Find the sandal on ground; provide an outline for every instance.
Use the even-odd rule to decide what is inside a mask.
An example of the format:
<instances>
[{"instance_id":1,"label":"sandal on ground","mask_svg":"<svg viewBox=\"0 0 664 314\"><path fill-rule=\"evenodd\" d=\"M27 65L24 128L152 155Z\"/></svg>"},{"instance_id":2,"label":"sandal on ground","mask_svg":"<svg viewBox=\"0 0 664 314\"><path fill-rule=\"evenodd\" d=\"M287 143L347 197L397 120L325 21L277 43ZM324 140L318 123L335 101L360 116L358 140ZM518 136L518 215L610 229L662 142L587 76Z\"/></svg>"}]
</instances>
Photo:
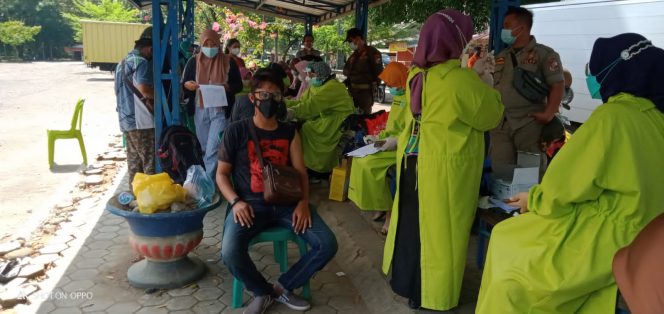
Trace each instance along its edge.
<instances>
[{"instance_id":1,"label":"sandal on ground","mask_svg":"<svg viewBox=\"0 0 664 314\"><path fill-rule=\"evenodd\" d=\"M380 213L375 213L373 217L372 218L373 221L378 222L384 220L386 213L384 212L378 212Z\"/></svg>"},{"instance_id":2,"label":"sandal on ground","mask_svg":"<svg viewBox=\"0 0 664 314\"><path fill-rule=\"evenodd\" d=\"M381 228L381 232L380 230L381 235L386 236L387 236L389 228L385 226L384 226Z\"/></svg>"}]
</instances>

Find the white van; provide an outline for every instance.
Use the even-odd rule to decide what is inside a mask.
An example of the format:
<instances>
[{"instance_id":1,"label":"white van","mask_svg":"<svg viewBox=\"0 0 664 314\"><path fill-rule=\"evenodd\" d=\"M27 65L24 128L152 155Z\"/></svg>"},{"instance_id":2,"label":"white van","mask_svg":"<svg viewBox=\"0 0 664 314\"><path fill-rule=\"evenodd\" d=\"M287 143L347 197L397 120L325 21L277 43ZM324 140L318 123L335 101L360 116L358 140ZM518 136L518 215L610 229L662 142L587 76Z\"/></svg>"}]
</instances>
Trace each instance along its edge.
<instances>
[{"instance_id":1,"label":"white van","mask_svg":"<svg viewBox=\"0 0 664 314\"><path fill-rule=\"evenodd\" d=\"M573 76L573 88L575 97L571 104L571 111L563 110L563 114L573 121L583 123L601 102L590 98L585 81L585 65L589 61L592 48L595 40L600 37L611 37L626 32L639 33L652 41L655 46L664 47L664 0L630 0L626 1L592 0L568 0L559 2L523 6L534 12L534 23L532 31L538 42L551 47L559 53L564 67L570 70Z\"/></svg>"}]
</instances>

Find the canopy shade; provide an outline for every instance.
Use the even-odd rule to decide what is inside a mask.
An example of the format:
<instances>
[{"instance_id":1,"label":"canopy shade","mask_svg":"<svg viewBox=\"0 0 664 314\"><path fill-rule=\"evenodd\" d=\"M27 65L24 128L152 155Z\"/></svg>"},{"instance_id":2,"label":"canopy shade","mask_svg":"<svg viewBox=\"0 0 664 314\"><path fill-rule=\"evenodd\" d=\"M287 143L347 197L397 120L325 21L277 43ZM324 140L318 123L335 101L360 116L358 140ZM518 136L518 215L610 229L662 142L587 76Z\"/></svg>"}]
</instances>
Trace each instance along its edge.
<instances>
[{"instance_id":1,"label":"canopy shade","mask_svg":"<svg viewBox=\"0 0 664 314\"><path fill-rule=\"evenodd\" d=\"M312 24L321 24L342 16L355 13L356 5L356 0L200 0L209 4L232 7L232 8L288 19L297 22L308 22ZM131 3L139 7L149 6L152 2L149 0L130 0ZM368 0L370 8L387 2L389 0Z\"/></svg>"}]
</instances>

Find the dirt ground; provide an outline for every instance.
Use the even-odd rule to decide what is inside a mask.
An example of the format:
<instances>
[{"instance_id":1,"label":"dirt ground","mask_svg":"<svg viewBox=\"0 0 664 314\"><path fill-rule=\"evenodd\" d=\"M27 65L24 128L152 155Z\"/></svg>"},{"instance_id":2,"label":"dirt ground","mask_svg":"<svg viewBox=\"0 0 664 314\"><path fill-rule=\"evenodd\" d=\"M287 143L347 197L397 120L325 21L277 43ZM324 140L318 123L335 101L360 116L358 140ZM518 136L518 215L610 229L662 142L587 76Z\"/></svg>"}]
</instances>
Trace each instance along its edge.
<instances>
[{"instance_id":1,"label":"dirt ground","mask_svg":"<svg viewBox=\"0 0 664 314\"><path fill-rule=\"evenodd\" d=\"M105 148L113 135L120 134L115 106L112 73L93 69L80 62L36 62L32 63L0 63L0 179L0 241L7 236L26 229L37 216L46 214L57 202L67 199L68 193L78 181L82 159L77 140L58 140L55 146L55 168L49 169L46 129L69 129L75 104L79 98L85 99L82 130L89 164L93 162L95 156Z\"/></svg>"}]
</instances>

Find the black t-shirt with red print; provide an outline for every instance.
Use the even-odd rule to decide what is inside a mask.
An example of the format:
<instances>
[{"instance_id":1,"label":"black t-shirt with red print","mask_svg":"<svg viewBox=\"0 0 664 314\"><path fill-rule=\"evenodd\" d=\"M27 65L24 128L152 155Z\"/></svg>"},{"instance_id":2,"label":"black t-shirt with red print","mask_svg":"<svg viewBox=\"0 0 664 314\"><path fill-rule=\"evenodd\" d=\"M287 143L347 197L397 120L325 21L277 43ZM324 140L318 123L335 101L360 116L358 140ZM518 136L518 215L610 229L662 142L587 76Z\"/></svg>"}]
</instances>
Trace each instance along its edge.
<instances>
[{"instance_id":1,"label":"black t-shirt with red print","mask_svg":"<svg viewBox=\"0 0 664 314\"><path fill-rule=\"evenodd\" d=\"M232 178L235 190L242 199L248 202L264 202L263 195L263 184L262 171L256 152L256 148L250 134L250 129L253 119L245 119L231 124L225 129L219 150L218 159L233 165ZM263 158L273 164L282 165L290 165L290 146L295 134L296 127L292 124L279 122L277 129L272 131L263 130L256 127L257 135L259 139Z\"/></svg>"}]
</instances>

